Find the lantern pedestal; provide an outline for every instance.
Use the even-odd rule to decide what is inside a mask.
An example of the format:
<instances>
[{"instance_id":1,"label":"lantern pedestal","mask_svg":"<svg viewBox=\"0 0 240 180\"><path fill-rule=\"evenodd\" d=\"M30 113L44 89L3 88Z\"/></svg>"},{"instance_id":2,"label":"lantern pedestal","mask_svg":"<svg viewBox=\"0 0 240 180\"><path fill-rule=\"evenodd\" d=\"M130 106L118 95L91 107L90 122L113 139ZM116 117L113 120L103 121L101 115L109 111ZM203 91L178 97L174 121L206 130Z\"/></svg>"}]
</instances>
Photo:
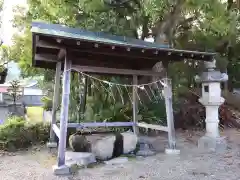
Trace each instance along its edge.
<instances>
[{"instance_id":1,"label":"lantern pedestal","mask_svg":"<svg viewBox=\"0 0 240 180\"><path fill-rule=\"evenodd\" d=\"M221 97L221 88L220 83L228 80L227 74L223 74L219 71L215 70L215 63L214 61L212 62L206 62L206 65L207 71L203 72L201 76L196 79L197 81L202 83L202 96L199 100L200 103L205 106L206 112L206 117L205 121L206 125L206 134L202 137L199 139L198 144L199 149L203 150L207 150L217 152L222 152L227 148L227 144L225 138L226 137L220 137L219 130L219 108L224 102L224 98Z\"/></svg>"}]
</instances>

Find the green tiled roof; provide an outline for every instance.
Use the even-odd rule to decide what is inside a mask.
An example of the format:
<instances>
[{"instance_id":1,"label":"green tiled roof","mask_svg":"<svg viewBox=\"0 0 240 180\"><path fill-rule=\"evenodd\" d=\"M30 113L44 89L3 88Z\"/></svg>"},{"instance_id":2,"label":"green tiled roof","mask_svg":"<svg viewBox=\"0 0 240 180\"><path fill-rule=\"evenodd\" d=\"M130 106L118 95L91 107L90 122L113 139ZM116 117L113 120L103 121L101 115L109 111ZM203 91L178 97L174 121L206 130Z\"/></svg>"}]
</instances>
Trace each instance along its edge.
<instances>
[{"instance_id":1,"label":"green tiled roof","mask_svg":"<svg viewBox=\"0 0 240 180\"><path fill-rule=\"evenodd\" d=\"M60 37L65 38L73 38L71 39L90 41L116 45L127 46L139 48L160 49L169 48L169 46L167 45L163 45L144 41L137 39L127 37L123 36L110 35L102 32L94 32L88 31L81 29L76 28L72 28L57 24L50 24L39 22L33 22L31 31L34 33Z\"/></svg>"}]
</instances>

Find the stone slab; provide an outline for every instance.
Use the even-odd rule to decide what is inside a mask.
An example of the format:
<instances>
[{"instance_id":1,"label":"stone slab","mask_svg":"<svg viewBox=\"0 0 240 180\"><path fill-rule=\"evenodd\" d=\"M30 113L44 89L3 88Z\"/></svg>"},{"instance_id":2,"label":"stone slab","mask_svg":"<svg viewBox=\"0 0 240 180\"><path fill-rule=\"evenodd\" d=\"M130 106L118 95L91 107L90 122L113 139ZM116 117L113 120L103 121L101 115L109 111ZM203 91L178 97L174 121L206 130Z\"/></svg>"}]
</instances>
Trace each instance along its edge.
<instances>
[{"instance_id":1,"label":"stone slab","mask_svg":"<svg viewBox=\"0 0 240 180\"><path fill-rule=\"evenodd\" d=\"M74 162L79 166L83 165L86 166L89 164L95 163L96 161L95 155L93 153L81 152L76 152L68 151L65 153L66 165L69 162Z\"/></svg>"},{"instance_id":2,"label":"stone slab","mask_svg":"<svg viewBox=\"0 0 240 180\"><path fill-rule=\"evenodd\" d=\"M198 146L199 150L212 152L221 153L226 152L224 151L228 148L227 147L226 137L217 137L217 138L206 136L201 137L198 141Z\"/></svg>"},{"instance_id":3,"label":"stone slab","mask_svg":"<svg viewBox=\"0 0 240 180\"><path fill-rule=\"evenodd\" d=\"M128 162L128 158L126 157L117 157L119 158L115 158L108 161L104 161L105 164L110 165L114 165L123 164L127 162Z\"/></svg>"},{"instance_id":4,"label":"stone slab","mask_svg":"<svg viewBox=\"0 0 240 180\"><path fill-rule=\"evenodd\" d=\"M48 142L47 144L47 148L57 148L58 144L55 142Z\"/></svg>"},{"instance_id":5,"label":"stone slab","mask_svg":"<svg viewBox=\"0 0 240 180\"><path fill-rule=\"evenodd\" d=\"M69 175L71 174L70 167L67 165L60 166L54 165L53 168L54 175L58 176Z\"/></svg>"},{"instance_id":6,"label":"stone slab","mask_svg":"<svg viewBox=\"0 0 240 180\"><path fill-rule=\"evenodd\" d=\"M123 144L123 148L124 146L123 151L124 151L123 154L128 154L135 150L136 148L136 147L138 140L138 136L132 132L122 132L124 133L120 133L122 134L124 139Z\"/></svg>"},{"instance_id":7,"label":"stone slab","mask_svg":"<svg viewBox=\"0 0 240 180\"><path fill-rule=\"evenodd\" d=\"M67 151L65 154L65 165L61 166L60 167L56 165L54 166L53 167L54 174L58 176L67 175L69 175L76 172L79 168L86 167L87 167L87 165L91 164L96 162L95 156L91 153L79 152L75 152Z\"/></svg>"},{"instance_id":8,"label":"stone slab","mask_svg":"<svg viewBox=\"0 0 240 180\"><path fill-rule=\"evenodd\" d=\"M165 149L165 153L169 155L179 155L180 154L180 150L178 149Z\"/></svg>"}]
</instances>

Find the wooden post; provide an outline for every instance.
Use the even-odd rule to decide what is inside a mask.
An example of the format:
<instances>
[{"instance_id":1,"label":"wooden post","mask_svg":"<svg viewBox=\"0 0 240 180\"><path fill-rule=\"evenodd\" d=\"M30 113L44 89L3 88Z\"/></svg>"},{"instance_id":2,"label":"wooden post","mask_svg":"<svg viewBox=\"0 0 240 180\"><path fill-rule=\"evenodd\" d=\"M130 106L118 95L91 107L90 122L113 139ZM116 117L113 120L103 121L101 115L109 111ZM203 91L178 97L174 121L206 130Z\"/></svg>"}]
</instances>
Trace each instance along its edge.
<instances>
[{"instance_id":1,"label":"wooden post","mask_svg":"<svg viewBox=\"0 0 240 180\"><path fill-rule=\"evenodd\" d=\"M81 89L80 95L81 94L80 108L81 118L82 118L85 112L86 106L87 95L87 91L88 87L87 89L88 85L88 78L89 77L85 76L84 81L84 87L85 88Z\"/></svg>"},{"instance_id":2,"label":"wooden post","mask_svg":"<svg viewBox=\"0 0 240 180\"><path fill-rule=\"evenodd\" d=\"M138 105L137 94L138 88L135 86L133 86L132 91L133 89L132 95L133 93L133 99L132 97L133 101L132 103L133 111L133 122L136 124L133 126L133 130L136 135L138 135L139 131L138 126L137 128L138 118L137 120ZM137 75L133 75L133 85L137 85L138 83L138 77Z\"/></svg>"},{"instance_id":3,"label":"wooden post","mask_svg":"<svg viewBox=\"0 0 240 180\"><path fill-rule=\"evenodd\" d=\"M3 93L0 93L0 102L3 102Z\"/></svg>"},{"instance_id":4,"label":"wooden post","mask_svg":"<svg viewBox=\"0 0 240 180\"><path fill-rule=\"evenodd\" d=\"M56 124L56 116L57 110L59 103L60 91L59 93L60 88L60 84L61 70L61 62L58 62L56 66L55 78L54 91L53 101L52 114L51 121L50 138L50 143L54 143L55 139L55 134L53 130L53 125Z\"/></svg>"},{"instance_id":5,"label":"wooden post","mask_svg":"<svg viewBox=\"0 0 240 180\"><path fill-rule=\"evenodd\" d=\"M67 55L65 56L64 71L63 83L62 98L61 108L60 127L60 134L58 152L58 167L66 165L65 164L65 157L66 143L67 129L68 119L69 101L70 87L70 83L71 69L72 65L71 61L67 59Z\"/></svg>"},{"instance_id":6,"label":"wooden post","mask_svg":"<svg viewBox=\"0 0 240 180\"><path fill-rule=\"evenodd\" d=\"M165 83L164 90L165 103L166 109L167 120L168 132L168 141L169 147L168 147L170 151L172 150L176 150L176 140L174 124L173 110L172 103L172 91L171 80L167 78L164 78L164 85Z\"/></svg>"}]
</instances>

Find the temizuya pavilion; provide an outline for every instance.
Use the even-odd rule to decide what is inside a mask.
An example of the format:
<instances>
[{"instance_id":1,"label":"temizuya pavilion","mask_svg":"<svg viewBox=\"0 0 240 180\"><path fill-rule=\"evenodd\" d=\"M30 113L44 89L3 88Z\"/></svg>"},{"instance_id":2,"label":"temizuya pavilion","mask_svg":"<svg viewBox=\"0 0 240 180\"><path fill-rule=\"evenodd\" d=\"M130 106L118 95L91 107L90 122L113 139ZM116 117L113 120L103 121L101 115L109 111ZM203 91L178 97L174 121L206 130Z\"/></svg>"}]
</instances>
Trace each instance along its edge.
<instances>
[{"instance_id":1,"label":"temizuya pavilion","mask_svg":"<svg viewBox=\"0 0 240 180\"><path fill-rule=\"evenodd\" d=\"M71 69L74 68L82 72L96 74L129 75L133 77L133 83L137 85L138 76L146 76L159 77L163 78L163 74L152 70L153 66L158 62L161 61L165 64L186 59L190 59L206 61L212 61L214 57L214 53L201 52L172 49L165 46L140 40L125 37L110 35L102 33L96 33L60 25L35 22L32 25L33 49L33 67L56 69L52 119L51 124L50 140L49 147L58 147L54 139L55 135L59 138L58 149L58 162L54 169L56 174L69 174L69 168L65 163L66 135L68 127L120 126L133 126L134 132L137 133L137 127L142 125L136 121L137 106L136 96L133 92L133 118L132 122L94 123L83 123L79 124L73 123L68 123L68 113ZM165 81L169 86L164 89L168 127L153 125L149 125L146 127L168 132L169 140L169 148L170 152L175 150L175 132L173 124L173 117L171 99L171 87L167 80ZM63 80L60 125L60 129L56 123L56 110L59 103L59 91L61 70L63 70Z\"/></svg>"}]
</instances>

